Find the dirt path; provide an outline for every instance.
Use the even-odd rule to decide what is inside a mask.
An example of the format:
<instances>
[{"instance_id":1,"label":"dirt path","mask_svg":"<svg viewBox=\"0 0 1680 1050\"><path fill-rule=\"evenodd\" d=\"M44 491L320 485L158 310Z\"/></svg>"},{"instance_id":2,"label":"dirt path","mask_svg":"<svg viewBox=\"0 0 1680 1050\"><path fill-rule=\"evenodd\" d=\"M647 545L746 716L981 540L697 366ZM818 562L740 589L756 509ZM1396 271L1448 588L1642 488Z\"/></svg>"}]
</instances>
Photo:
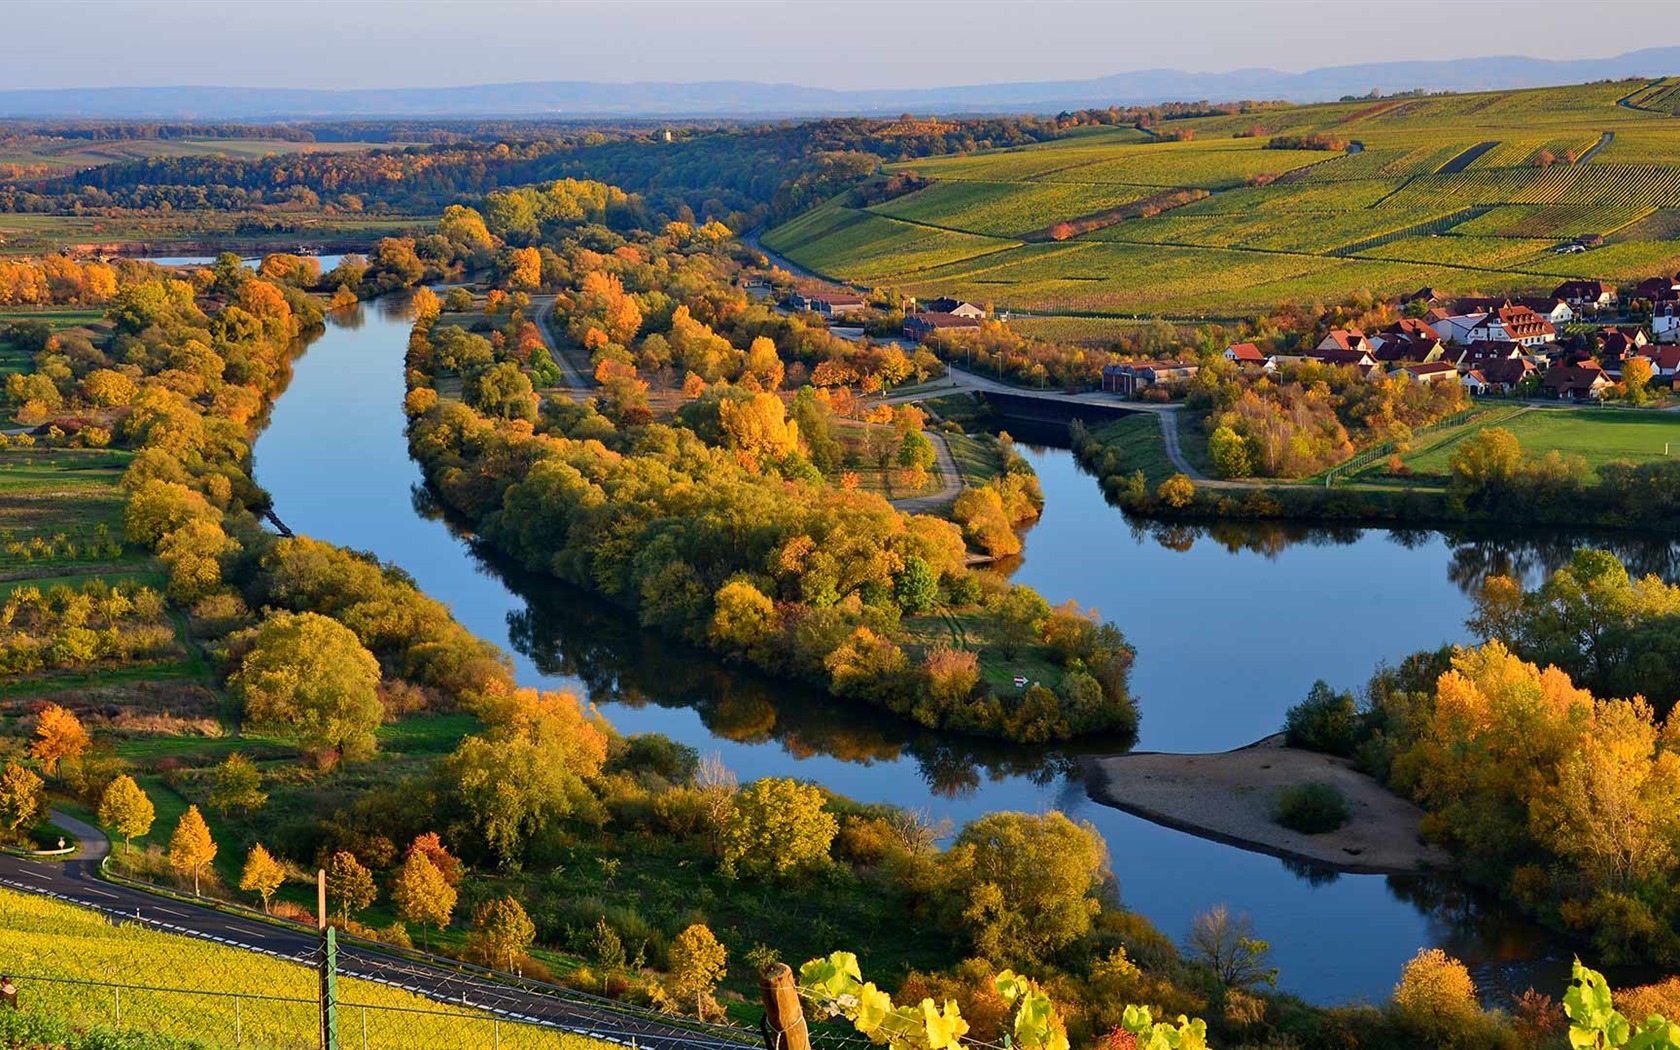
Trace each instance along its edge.
<instances>
[{"instance_id":1,"label":"dirt path","mask_svg":"<svg viewBox=\"0 0 1680 1050\"><path fill-rule=\"evenodd\" d=\"M963 483L945 436L937 432L924 431L935 449L937 465L942 481L941 489L937 493L888 501L897 509L907 513L927 513L941 509L956 498L961 492Z\"/></svg>"},{"instance_id":2,"label":"dirt path","mask_svg":"<svg viewBox=\"0 0 1680 1050\"><path fill-rule=\"evenodd\" d=\"M1346 759L1283 747L1281 733L1244 748L1213 754L1138 753L1086 760L1086 787L1091 799L1198 836L1266 854L1354 873L1401 874L1451 867L1451 858L1440 848L1422 844L1417 837L1422 810L1353 768ZM1310 836L1284 828L1273 820L1272 811L1281 788L1313 782L1329 782L1342 792L1351 814L1348 824L1333 832Z\"/></svg>"},{"instance_id":3,"label":"dirt path","mask_svg":"<svg viewBox=\"0 0 1680 1050\"><path fill-rule=\"evenodd\" d=\"M1159 412L1157 417L1162 434L1167 455L1176 469L1197 483L1205 483L1211 480L1195 468L1184 455L1180 446L1178 428L1178 412Z\"/></svg>"}]
</instances>

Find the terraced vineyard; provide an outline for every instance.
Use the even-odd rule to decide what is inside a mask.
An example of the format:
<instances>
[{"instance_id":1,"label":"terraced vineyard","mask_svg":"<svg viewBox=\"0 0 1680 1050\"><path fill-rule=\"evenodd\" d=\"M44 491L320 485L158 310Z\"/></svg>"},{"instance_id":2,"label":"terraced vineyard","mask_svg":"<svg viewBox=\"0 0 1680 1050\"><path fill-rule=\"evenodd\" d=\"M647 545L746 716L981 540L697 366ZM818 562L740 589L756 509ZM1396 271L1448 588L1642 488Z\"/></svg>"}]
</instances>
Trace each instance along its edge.
<instances>
[{"instance_id":1,"label":"terraced vineyard","mask_svg":"<svg viewBox=\"0 0 1680 1050\"><path fill-rule=\"evenodd\" d=\"M1172 317L1245 316L1285 302L1340 297L1358 289L1394 294L1425 283L1452 292L1546 291L1565 276L1629 281L1680 267L1680 78L1665 80L1290 107L1171 122L1171 130L1192 132L1188 141L1158 141L1135 129L1105 129L1020 149L947 156L895 165L932 181L926 188L863 209L842 196L765 234L764 245L825 276L922 295L952 294L1027 311ZM1157 200L1168 206L1158 214L1106 219L1067 241L1043 243L1054 226L1115 211L1156 211ZM1320 133L1345 150L1268 149L1272 136ZM1588 235L1604 237L1606 244L1585 253L1558 254L1559 244Z\"/></svg>"}]
</instances>

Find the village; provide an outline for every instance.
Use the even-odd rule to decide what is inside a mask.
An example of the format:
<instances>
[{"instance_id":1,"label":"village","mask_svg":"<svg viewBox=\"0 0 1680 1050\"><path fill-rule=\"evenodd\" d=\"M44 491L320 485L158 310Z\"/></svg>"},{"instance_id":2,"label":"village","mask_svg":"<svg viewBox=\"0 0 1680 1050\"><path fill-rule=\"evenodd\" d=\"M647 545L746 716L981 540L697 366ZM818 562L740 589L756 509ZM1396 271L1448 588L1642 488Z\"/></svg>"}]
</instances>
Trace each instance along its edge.
<instances>
[{"instance_id":1,"label":"village","mask_svg":"<svg viewBox=\"0 0 1680 1050\"><path fill-rule=\"evenodd\" d=\"M1647 361L1653 388L1672 389L1680 379L1680 275L1644 279L1624 292L1608 281L1567 279L1546 296L1450 297L1426 287L1399 298L1403 318L1379 330L1332 328L1313 345L1284 352L1266 350L1253 342L1231 343L1221 355L1245 373L1271 375L1286 366L1310 362L1359 370L1369 381L1397 378L1420 383L1457 383L1471 396L1516 397L1590 403L1604 399L1622 382L1624 363L1635 357ZM1189 358L1115 361L1102 367L1099 390L1126 398L1172 399L1203 366ZM999 321L986 306L948 297L905 304L901 335L905 345L956 339L981 330L985 321ZM782 301L784 311L814 313L845 336L877 312L868 296L821 286L792 290ZM748 290L772 295L769 277L754 277L747 280Z\"/></svg>"}]
</instances>

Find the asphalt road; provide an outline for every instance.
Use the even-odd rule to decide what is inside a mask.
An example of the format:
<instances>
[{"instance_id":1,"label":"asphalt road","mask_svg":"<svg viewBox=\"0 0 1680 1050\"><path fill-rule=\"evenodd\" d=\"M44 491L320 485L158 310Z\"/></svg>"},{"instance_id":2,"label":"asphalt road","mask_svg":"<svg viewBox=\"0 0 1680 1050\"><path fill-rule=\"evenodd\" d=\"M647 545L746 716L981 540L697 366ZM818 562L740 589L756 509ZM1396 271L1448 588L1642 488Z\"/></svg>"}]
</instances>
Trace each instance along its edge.
<instances>
[{"instance_id":1,"label":"asphalt road","mask_svg":"<svg viewBox=\"0 0 1680 1050\"><path fill-rule=\"evenodd\" d=\"M655 1050L741 1050L758 1045L753 1034L692 1022L684 1024L658 1014L563 990L552 992L452 969L448 965L386 954L359 944L341 945L339 975L369 979L417 993L449 1005L489 1011L510 1020L538 1022L590 1037ZM320 940L312 931L255 920L100 880L98 870L110 847L100 830L55 811L54 822L81 838L81 849L67 860L36 860L0 853L0 886L96 908L116 918L137 919L154 928L282 958L308 962L317 955ZM0 967L4 967L4 948L0 945Z\"/></svg>"}]
</instances>

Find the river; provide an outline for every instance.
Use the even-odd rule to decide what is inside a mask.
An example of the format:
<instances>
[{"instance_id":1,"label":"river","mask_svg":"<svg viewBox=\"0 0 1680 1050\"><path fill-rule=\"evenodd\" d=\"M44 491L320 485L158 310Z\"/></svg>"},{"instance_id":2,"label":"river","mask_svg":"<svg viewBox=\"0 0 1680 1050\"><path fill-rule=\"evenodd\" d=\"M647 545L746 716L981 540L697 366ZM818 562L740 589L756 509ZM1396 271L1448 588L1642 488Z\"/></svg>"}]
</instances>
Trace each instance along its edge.
<instances>
[{"instance_id":1,"label":"river","mask_svg":"<svg viewBox=\"0 0 1680 1050\"><path fill-rule=\"evenodd\" d=\"M841 708L824 698L727 667L635 628L622 614L569 587L498 568L429 507L404 436L402 363L410 323L401 302L385 298L336 317L301 359L256 448L256 474L285 523L297 532L372 553L403 568L477 634L513 650L523 685L584 690L622 732L658 731L722 758L744 780L775 774L814 780L857 799L900 803L960 823L990 811L1061 809L1093 823L1106 839L1124 902L1179 940L1195 914L1219 902L1254 916L1259 935L1270 941L1283 988L1320 1003L1385 999L1405 962L1423 946L1442 946L1467 961L1483 983L1521 988L1537 972L1549 984L1569 958L1523 924L1437 880L1301 874L1276 859L1202 840L1088 801L1065 756L974 746ZM1301 535L1236 530L1221 538L1180 530L1136 531L1062 449L1029 448L1048 500L1043 518L1029 533L1016 577L1055 603L1074 598L1120 624L1140 650L1133 685L1142 703L1142 749L1207 751L1239 746L1278 729L1285 710L1320 676L1339 687L1357 688L1378 662L1461 637L1468 604L1463 582L1514 558L1531 573L1567 552L1567 543L1478 543L1377 529ZM1638 554L1661 561L1672 556L1667 546Z\"/></svg>"}]
</instances>

